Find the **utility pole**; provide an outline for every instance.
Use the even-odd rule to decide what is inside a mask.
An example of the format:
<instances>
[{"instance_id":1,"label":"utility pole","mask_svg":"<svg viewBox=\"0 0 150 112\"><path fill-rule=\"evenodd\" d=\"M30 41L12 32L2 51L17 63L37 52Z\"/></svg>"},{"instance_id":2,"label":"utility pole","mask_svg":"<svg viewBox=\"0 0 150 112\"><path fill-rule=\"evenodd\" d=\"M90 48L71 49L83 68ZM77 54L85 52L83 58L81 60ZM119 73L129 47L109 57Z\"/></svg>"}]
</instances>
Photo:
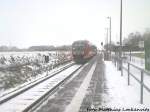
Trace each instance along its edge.
<instances>
[{"instance_id":1,"label":"utility pole","mask_svg":"<svg viewBox=\"0 0 150 112\"><path fill-rule=\"evenodd\" d=\"M121 76L123 76L123 72L122 63L122 0L121 0L120 4L121 2L120 7L120 43L119 56L119 61L120 59L119 63L120 61L120 67L119 67L121 71Z\"/></svg>"},{"instance_id":2,"label":"utility pole","mask_svg":"<svg viewBox=\"0 0 150 112\"><path fill-rule=\"evenodd\" d=\"M110 40L109 44L110 56L111 58L111 17L107 17L109 20L109 32Z\"/></svg>"},{"instance_id":3,"label":"utility pole","mask_svg":"<svg viewBox=\"0 0 150 112\"><path fill-rule=\"evenodd\" d=\"M108 51L108 28L106 28L106 46L107 44L106 48L107 53Z\"/></svg>"},{"instance_id":4,"label":"utility pole","mask_svg":"<svg viewBox=\"0 0 150 112\"><path fill-rule=\"evenodd\" d=\"M106 51L104 53L104 60L108 60L108 28L105 28L106 32L106 38L105 43Z\"/></svg>"}]
</instances>

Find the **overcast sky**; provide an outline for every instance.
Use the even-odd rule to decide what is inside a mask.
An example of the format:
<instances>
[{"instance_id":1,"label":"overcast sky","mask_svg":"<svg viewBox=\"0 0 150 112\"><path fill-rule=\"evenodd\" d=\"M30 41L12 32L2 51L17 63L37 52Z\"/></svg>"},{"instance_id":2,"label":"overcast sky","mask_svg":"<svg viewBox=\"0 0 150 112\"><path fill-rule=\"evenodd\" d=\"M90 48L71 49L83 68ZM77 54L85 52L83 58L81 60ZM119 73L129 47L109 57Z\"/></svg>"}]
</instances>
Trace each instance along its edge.
<instances>
[{"instance_id":1,"label":"overcast sky","mask_svg":"<svg viewBox=\"0 0 150 112\"><path fill-rule=\"evenodd\" d=\"M106 30L105 28L109 27L109 21L106 16L111 16L112 20L112 41L119 41L120 7L120 0L0 0L0 45L7 45L16 46L21 48L25 48L34 45L53 45L58 46L56 45L72 44L73 41L82 39L86 39L90 41L99 46L102 41L105 42L106 34ZM123 0L123 37L127 37L129 33L137 31L144 33L145 29L150 27L150 0Z\"/></svg>"}]
</instances>

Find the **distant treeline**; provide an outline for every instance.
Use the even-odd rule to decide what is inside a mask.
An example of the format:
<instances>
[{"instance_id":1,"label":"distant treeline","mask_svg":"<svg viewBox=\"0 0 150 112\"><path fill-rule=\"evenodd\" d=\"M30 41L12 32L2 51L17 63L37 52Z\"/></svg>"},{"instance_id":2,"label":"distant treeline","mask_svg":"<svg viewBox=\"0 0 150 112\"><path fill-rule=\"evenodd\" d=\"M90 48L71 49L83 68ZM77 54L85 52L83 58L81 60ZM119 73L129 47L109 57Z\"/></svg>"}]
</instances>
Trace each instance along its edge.
<instances>
[{"instance_id":1,"label":"distant treeline","mask_svg":"<svg viewBox=\"0 0 150 112\"><path fill-rule=\"evenodd\" d=\"M4 46L0 46L0 52L13 51L59 51L57 50L64 51L70 51L71 49L71 45L55 46L57 47L53 46L48 46L45 45L41 46L32 46L26 49L21 49L14 46L12 47Z\"/></svg>"},{"instance_id":2,"label":"distant treeline","mask_svg":"<svg viewBox=\"0 0 150 112\"><path fill-rule=\"evenodd\" d=\"M140 42L150 40L150 29L148 29L142 34L139 32L133 32L128 35L128 37L123 39L122 48L123 51L143 51L144 49L144 48L139 46L139 44ZM111 49L113 51L119 51L120 47L119 48L120 43L118 42L116 45L112 40L111 45L109 43L104 45L104 47L106 50L110 50Z\"/></svg>"}]
</instances>

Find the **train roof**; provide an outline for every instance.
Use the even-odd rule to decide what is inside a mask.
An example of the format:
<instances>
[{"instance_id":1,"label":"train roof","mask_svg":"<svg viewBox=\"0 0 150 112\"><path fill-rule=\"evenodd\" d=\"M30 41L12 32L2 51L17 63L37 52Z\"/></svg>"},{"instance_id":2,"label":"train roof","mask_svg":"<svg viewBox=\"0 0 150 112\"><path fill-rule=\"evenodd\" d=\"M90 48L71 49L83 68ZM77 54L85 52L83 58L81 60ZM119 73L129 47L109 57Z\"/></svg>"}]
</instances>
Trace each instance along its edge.
<instances>
[{"instance_id":1,"label":"train roof","mask_svg":"<svg viewBox=\"0 0 150 112\"><path fill-rule=\"evenodd\" d=\"M78 40L76 41L72 42L74 43L89 43L89 41L87 40Z\"/></svg>"},{"instance_id":2,"label":"train roof","mask_svg":"<svg viewBox=\"0 0 150 112\"><path fill-rule=\"evenodd\" d=\"M80 43L84 43L82 44L87 43L92 46L96 46L89 41L87 40L76 40L78 41L74 41L73 44Z\"/></svg>"},{"instance_id":3,"label":"train roof","mask_svg":"<svg viewBox=\"0 0 150 112\"><path fill-rule=\"evenodd\" d=\"M76 40L78 41L74 41L72 45L73 46L77 45L78 44L89 44L90 46L97 47L89 41L87 40Z\"/></svg>"}]
</instances>

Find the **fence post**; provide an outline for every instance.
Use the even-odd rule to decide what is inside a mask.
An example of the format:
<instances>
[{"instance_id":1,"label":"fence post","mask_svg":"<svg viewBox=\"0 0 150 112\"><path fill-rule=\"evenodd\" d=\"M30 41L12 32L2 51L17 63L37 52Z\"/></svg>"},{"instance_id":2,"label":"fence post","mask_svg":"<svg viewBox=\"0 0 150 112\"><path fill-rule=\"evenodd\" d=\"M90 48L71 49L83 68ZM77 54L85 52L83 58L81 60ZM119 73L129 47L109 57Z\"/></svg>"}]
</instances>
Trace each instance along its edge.
<instances>
[{"instance_id":1,"label":"fence post","mask_svg":"<svg viewBox=\"0 0 150 112\"><path fill-rule=\"evenodd\" d=\"M48 75L49 68L48 67L50 66L47 66L46 69L46 74Z\"/></svg>"},{"instance_id":2,"label":"fence post","mask_svg":"<svg viewBox=\"0 0 150 112\"><path fill-rule=\"evenodd\" d=\"M121 57L121 76L123 76L123 61Z\"/></svg>"},{"instance_id":3,"label":"fence post","mask_svg":"<svg viewBox=\"0 0 150 112\"><path fill-rule=\"evenodd\" d=\"M141 70L141 90L140 99L140 103L143 104L143 70Z\"/></svg>"},{"instance_id":4,"label":"fence post","mask_svg":"<svg viewBox=\"0 0 150 112\"><path fill-rule=\"evenodd\" d=\"M114 62L116 68L116 54L113 59L114 59Z\"/></svg>"},{"instance_id":5,"label":"fence post","mask_svg":"<svg viewBox=\"0 0 150 112\"><path fill-rule=\"evenodd\" d=\"M128 85L130 85L130 64L128 62Z\"/></svg>"},{"instance_id":6,"label":"fence post","mask_svg":"<svg viewBox=\"0 0 150 112\"><path fill-rule=\"evenodd\" d=\"M130 51L130 62L131 60L131 49Z\"/></svg>"}]
</instances>

